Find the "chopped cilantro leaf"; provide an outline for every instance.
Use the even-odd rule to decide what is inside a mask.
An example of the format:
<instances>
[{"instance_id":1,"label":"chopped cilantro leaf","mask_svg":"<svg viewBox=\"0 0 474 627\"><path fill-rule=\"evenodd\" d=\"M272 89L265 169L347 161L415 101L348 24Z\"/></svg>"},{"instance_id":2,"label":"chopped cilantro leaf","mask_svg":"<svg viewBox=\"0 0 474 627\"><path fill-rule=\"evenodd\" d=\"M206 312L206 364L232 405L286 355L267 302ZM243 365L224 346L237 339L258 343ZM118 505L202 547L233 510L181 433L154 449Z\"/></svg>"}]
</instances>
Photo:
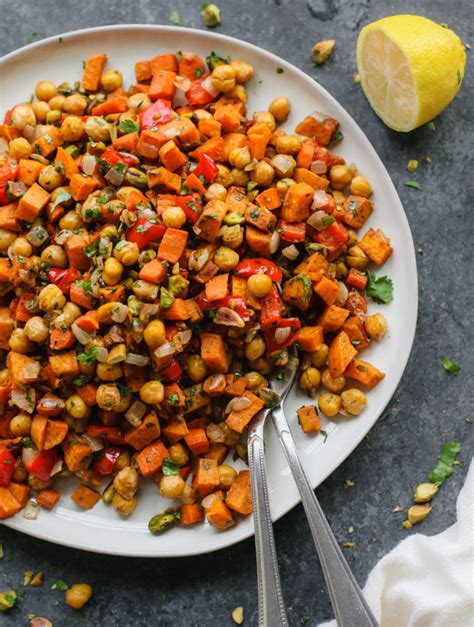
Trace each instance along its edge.
<instances>
[{"instance_id":1,"label":"chopped cilantro leaf","mask_svg":"<svg viewBox=\"0 0 474 627\"><path fill-rule=\"evenodd\" d=\"M428 475L428 480L438 486L442 485L447 478L453 474L453 469L452 467L455 460L461 449L460 443L455 441L445 442L441 453L438 458L439 462L435 469Z\"/></svg>"},{"instance_id":2,"label":"chopped cilantro leaf","mask_svg":"<svg viewBox=\"0 0 474 627\"><path fill-rule=\"evenodd\" d=\"M126 133L131 133L140 131L139 130L139 125L134 121L130 119L126 119L121 121L119 125L120 129Z\"/></svg>"},{"instance_id":3,"label":"chopped cilantro leaf","mask_svg":"<svg viewBox=\"0 0 474 627\"><path fill-rule=\"evenodd\" d=\"M447 357L443 357L442 361L442 365L445 370L455 375L456 375L461 371L461 367L459 363L456 362L451 360Z\"/></svg>"},{"instance_id":4,"label":"chopped cilantro leaf","mask_svg":"<svg viewBox=\"0 0 474 627\"><path fill-rule=\"evenodd\" d=\"M404 182L404 185L421 191L422 187L419 182L413 179L409 179Z\"/></svg>"},{"instance_id":5,"label":"chopped cilantro leaf","mask_svg":"<svg viewBox=\"0 0 474 627\"><path fill-rule=\"evenodd\" d=\"M53 590L58 590L63 591L67 590L69 586L68 586L64 580L60 579L59 579L55 581L51 588Z\"/></svg>"},{"instance_id":6,"label":"chopped cilantro leaf","mask_svg":"<svg viewBox=\"0 0 474 627\"><path fill-rule=\"evenodd\" d=\"M96 362L97 360L98 353L98 349L93 345L91 345L88 353L81 353L77 355L77 360L80 362L88 364L92 364Z\"/></svg>"},{"instance_id":7,"label":"chopped cilantro leaf","mask_svg":"<svg viewBox=\"0 0 474 627\"><path fill-rule=\"evenodd\" d=\"M180 469L179 465L175 462L169 457L165 457L163 461L162 471L164 476L178 475L179 473L179 469Z\"/></svg>"},{"instance_id":8,"label":"chopped cilantro leaf","mask_svg":"<svg viewBox=\"0 0 474 627\"><path fill-rule=\"evenodd\" d=\"M180 26L182 24L180 15L177 10L172 10L168 18L168 21L172 24L176 26Z\"/></svg>"},{"instance_id":9,"label":"chopped cilantro leaf","mask_svg":"<svg viewBox=\"0 0 474 627\"><path fill-rule=\"evenodd\" d=\"M38 34L37 32L33 32L26 36L26 41L27 43L31 43L34 41Z\"/></svg>"},{"instance_id":10,"label":"chopped cilantro leaf","mask_svg":"<svg viewBox=\"0 0 474 627\"><path fill-rule=\"evenodd\" d=\"M393 298L393 282L389 277L385 276L376 277L373 273L369 272L367 273L368 279L366 290L366 294L379 304L385 304L391 302Z\"/></svg>"}]
</instances>

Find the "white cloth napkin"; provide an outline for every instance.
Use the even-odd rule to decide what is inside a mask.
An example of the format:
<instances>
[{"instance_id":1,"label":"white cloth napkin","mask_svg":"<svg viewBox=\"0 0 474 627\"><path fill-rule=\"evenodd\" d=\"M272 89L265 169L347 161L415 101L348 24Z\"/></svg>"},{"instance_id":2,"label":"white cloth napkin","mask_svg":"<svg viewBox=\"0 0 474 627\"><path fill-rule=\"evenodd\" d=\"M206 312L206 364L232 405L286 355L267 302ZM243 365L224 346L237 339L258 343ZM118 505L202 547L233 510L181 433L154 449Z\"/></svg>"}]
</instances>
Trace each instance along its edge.
<instances>
[{"instance_id":1,"label":"white cloth napkin","mask_svg":"<svg viewBox=\"0 0 474 627\"><path fill-rule=\"evenodd\" d=\"M474 627L474 570L473 566L474 506L474 462L471 463L466 480L457 500L457 522L440 534L430 537L417 533L404 540L379 562L370 573L363 592L375 616L383 627ZM336 620L321 624L320 627L336 627Z\"/></svg>"}]
</instances>

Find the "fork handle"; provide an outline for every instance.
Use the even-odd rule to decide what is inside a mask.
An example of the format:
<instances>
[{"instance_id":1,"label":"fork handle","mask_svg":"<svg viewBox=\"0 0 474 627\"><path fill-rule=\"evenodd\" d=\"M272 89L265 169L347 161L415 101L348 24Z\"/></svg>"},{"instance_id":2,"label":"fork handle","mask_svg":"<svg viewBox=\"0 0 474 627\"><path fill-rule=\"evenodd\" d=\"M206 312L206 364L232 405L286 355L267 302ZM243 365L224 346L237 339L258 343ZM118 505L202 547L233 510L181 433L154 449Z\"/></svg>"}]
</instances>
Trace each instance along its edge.
<instances>
[{"instance_id":1,"label":"fork handle","mask_svg":"<svg viewBox=\"0 0 474 627\"><path fill-rule=\"evenodd\" d=\"M260 627L287 627L288 623L282 593L269 504L264 455L264 443L262 435L256 431L249 435L248 450L248 459L251 481L255 535L258 593L258 623Z\"/></svg>"},{"instance_id":2,"label":"fork handle","mask_svg":"<svg viewBox=\"0 0 474 627\"><path fill-rule=\"evenodd\" d=\"M279 406L272 414L272 420L276 429L301 497L330 596L338 627L377 627L378 623L372 613L346 561L310 484L299 458L283 409Z\"/></svg>"}]
</instances>

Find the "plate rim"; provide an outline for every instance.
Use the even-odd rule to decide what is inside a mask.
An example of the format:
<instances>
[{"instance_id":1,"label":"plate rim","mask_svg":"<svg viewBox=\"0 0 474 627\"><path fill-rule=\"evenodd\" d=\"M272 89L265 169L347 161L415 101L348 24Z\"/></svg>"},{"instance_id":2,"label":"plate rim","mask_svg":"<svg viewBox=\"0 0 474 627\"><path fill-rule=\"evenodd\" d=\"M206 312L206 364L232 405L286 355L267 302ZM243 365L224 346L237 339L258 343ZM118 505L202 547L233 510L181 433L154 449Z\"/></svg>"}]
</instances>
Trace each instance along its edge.
<instances>
[{"instance_id":1,"label":"plate rim","mask_svg":"<svg viewBox=\"0 0 474 627\"><path fill-rule=\"evenodd\" d=\"M313 83L330 103L342 109L351 121L352 127L359 137L368 143L380 165L380 170L391 192L398 201L401 210L400 223L407 246L403 253L408 255L416 271L412 280L412 290L415 297L410 305L413 309L413 326L410 336L405 339L405 352L399 377L383 403L376 417L355 439L343 458L336 457L336 460L325 468L320 479L311 483L313 490L318 487L347 459L366 436L383 414L386 407L393 397L405 372L413 347L417 327L419 295L417 262L413 237L405 209L397 190L384 163L370 140L350 113L328 90L312 77L295 65L279 56L257 45L237 37L196 28L156 24L128 23L126 24L109 24L59 33L13 50L0 58L2 64L20 59L23 55L50 44L59 39L77 39L92 34L137 30L173 32L180 36L192 33L201 37L243 47L257 54L262 54L279 66L294 72L306 82ZM67 538L45 537L44 533L15 522L16 516L1 522L7 527L28 535L57 545L99 554L126 557L139 557L169 559L207 554L224 549L248 539L254 535L253 525L239 537L220 535L221 541L218 546L204 549L187 550L186 553L164 553L151 551L146 552L133 550L106 548L91 544L87 547L81 546L76 542ZM277 515L271 514L272 522L276 522L302 501L298 494Z\"/></svg>"}]
</instances>

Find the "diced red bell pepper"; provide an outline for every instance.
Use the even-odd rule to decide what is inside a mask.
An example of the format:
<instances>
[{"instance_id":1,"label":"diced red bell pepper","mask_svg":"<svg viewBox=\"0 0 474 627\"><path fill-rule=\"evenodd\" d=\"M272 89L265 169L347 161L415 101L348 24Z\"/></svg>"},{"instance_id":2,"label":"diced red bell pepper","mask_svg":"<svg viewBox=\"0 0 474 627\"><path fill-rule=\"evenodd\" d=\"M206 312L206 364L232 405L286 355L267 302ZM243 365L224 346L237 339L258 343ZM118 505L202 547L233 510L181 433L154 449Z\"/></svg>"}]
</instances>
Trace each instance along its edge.
<instances>
[{"instance_id":1,"label":"diced red bell pepper","mask_svg":"<svg viewBox=\"0 0 474 627\"><path fill-rule=\"evenodd\" d=\"M283 303L276 287L273 287L267 296L263 299L262 306L260 313L260 325L263 330L266 330L277 326L282 316L282 311Z\"/></svg>"},{"instance_id":2,"label":"diced red bell pepper","mask_svg":"<svg viewBox=\"0 0 474 627\"><path fill-rule=\"evenodd\" d=\"M48 277L52 283L58 286L65 295L69 295L71 284L80 279L80 274L77 269L73 268L64 269L60 268L51 268L48 272Z\"/></svg>"},{"instance_id":3,"label":"diced red bell pepper","mask_svg":"<svg viewBox=\"0 0 474 627\"><path fill-rule=\"evenodd\" d=\"M266 273L272 280L274 282L280 283L282 280L282 272L274 262L264 258L253 258L251 259L245 259L238 264L234 270L234 273L238 276L244 278L248 278L253 275L260 273Z\"/></svg>"},{"instance_id":4,"label":"diced red bell pepper","mask_svg":"<svg viewBox=\"0 0 474 627\"><path fill-rule=\"evenodd\" d=\"M106 447L97 453L97 457L92 463L92 469L100 475L103 476L112 474L116 462L121 453L121 449L116 447Z\"/></svg>"},{"instance_id":5,"label":"diced red bell pepper","mask_svg":"<svg viewBox=\"0 0 474 627\"><path fill-rule=\"evenodd\" d=\"M143 249L149 244L157 241L162 238L166 230L165 226L161 224L156 224L145 218L139 218L127 231L126 238L128 241L136 243L141 251Z\"/></svg>"},{"instance_id":6,"label":"diced red bell pepper","mask_svg":"<svg viewBox=\"0 0 474 627\"><path fill-rule=\"evenodd\" d=\"M51 471L54 465L59 458L54 448L49 450L44 450L40 451L30 460L25 465L25 467L28 472L36 476L40 481L49 481Z\"/></svg>"},{"instance_id":7,"label":"diced red bell pepper","mask_svg":"<svg viewBox=\"0 0 474 627\"><path fill-rule=\"evenodd\" d=\"M5 448L0 448L0 487L7 487L13 477L15 470L15 459L11 452Z\"/></svg>"},{"instance_id":8,"label":"diced red bell pepper","mask_svg":"<svg viewBox=\"0 0 474 627\"><path fill-rule=\"evenodd\" d=\"M191 82L191 87L185 93L187 100L190 105L206 105L214 100L214 96L213 96L203 88L201 84L203 81L210 74L203 74L201 77Z\"/></svg>"},{"instance_id":9,"label":"diced red bell pepper","mask_svg":"<svg viewBox=\"0 0 474 627\"><path fill-rule=\"evenodd\" d=\"M181 196L179 195L175 197L176 206L178 206L184 211L187 220L188 220L193 224L196 222L201 213L202 209L202 203L200 198L198 194L194 195L185 195Z\"/></svg>"},{"instance_id":10,"label":"diced red bell pepper","mask_svg":"<svg viewBox=\"0 0 474 627\"><path fill-rule=\"evenodd\" d=\"M291 223L281 220L278 224L278 229L280 234L280 238L285 241L293 243L302 242L305 240L306 232L306 222L297 222Z\"/></svg>"},{"instance_id":11,"label":"diced red bell pepper","mask_svg":"<svg viewBox=\"0 0 474 627\"><path fill-rule=\"evenodd\" d=\"M191 172L198 178L201 174L205 178L208 183L212 183L216 179L218 170L215 161L210 157L206 153L199 159L197 167Z\"/></svg>"},{"instance_id":12,"label":"diced red bell pepper","mask_svg":"<svg viewBox=\"0 0 474 627\"><path fill-rule=\"evenodd\" d=\"M8 159L7 161L0 166L0 205L4 206L12 202L8 195L8 181L12 181L16 180L18 173L18 164L16 160L12 159Z\"/></svg>"},{"instance_id":13,"label":"diced red bell pepper","mask_svg":"<svg viewBox=\"0 0 474 627\"><path fill-rule=\"evenodd\" d=\"M182 369L179 363L174 359L173 359L172 363L168 366L161 370L160 373L165 379L171 382L179 382L182 377Z\"/></svg>"},{"instance_id":14,"label":"diced red bell pepper","mask_svg":"<svg viewBox=\"0 0 474 627\"><path fill-rule=\"evenodd\" d=\"M102 154L100 158L102 162L103 161L107 162L109 165L114 166L118 164L118 163L122 163L129 167L135 166L138 162L137 158L120 152L111 148L107 148Z\"/></svg>"},{"instance_id":15,"label":"diced red bell pepper","mask_svg":"<svg viewBox=\"0 0 474 627\"><path fill-rule=\"evenodd\" d=\"M365 290L368 279L367 274L359 271L354 268L351 268L348 275L346 279L346 283L351 286L361 290Z\"/></svg>"},{"instance_id":16,"label":"diced red bell pepper","mask_svg":"<svg viewBox=\"0 0 474 627\"><path fill-rule=\"evenodd\" d=\"M273 328L269 329L264 332L264 337L268 353L274 352L290 346L296 342L298 337L298 327L291 327L297 330L291 330L286 339L279 343L275 339L278 329L278 328L282 328L280 324L277 328Z\"/></svg>"},{"instance_id":17,"label":"diced red bell pepper","mask_svg":"<svg viewBox=\"0 0 474 627\"><path fill-rule=\"evenodd\" d=\"M141 130L147 130L162 124L169 122L173 119L173 112L171 102L165 99L158 99L148 108L139 115Z\"/></svg>"},{"instance_id":18,"label":"diced red bell pepper","mask_svg":"<svg viewBox=\"0 0 474 627\"><path fill-rule=\"evenodd\" d=\"M349 237L347 231L343 225L336 221L324 229L319 231L316 231L313 237L316 242L326 245L330 253L338 249L348 241Z\"/></svg>"}]
</instances>

